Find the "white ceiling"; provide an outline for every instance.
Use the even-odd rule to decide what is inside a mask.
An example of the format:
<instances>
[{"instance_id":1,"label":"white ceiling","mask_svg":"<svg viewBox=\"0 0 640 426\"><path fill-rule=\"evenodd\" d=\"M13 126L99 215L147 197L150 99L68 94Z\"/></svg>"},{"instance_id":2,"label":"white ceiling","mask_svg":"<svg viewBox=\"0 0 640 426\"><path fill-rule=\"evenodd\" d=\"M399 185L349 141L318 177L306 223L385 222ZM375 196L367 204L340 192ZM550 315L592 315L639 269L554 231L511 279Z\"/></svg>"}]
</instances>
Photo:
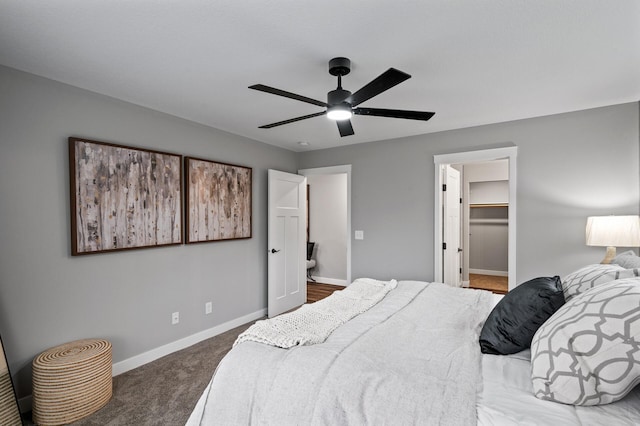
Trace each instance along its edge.
<instances>
[{"instance_id":1,"label":"white ceiling","mask_svg":"<svg viewBox=\"0 0 640 426\"><path fill-rule=\"evenodd\" d=\"M108 0L0 0L0 64L46 77L291 150L301 151L401 137L636 101L640 100L640 1L636 0L386 0L316 1L284 0ZM260 83L324 101L328 91L336 88L336 78L328 74L328 59L344 55L352 60L352 73L343 78L343 87L353 92L392 66L413 75L411 79L360 105L366 107L435 111L436 115L428 122L360 116L351 119L356 135L340 138L335 124L323 116L271 129L258 129L260 125L321 111L320 107L248 89L249 85Z\"/></svg>"}]
</instances>

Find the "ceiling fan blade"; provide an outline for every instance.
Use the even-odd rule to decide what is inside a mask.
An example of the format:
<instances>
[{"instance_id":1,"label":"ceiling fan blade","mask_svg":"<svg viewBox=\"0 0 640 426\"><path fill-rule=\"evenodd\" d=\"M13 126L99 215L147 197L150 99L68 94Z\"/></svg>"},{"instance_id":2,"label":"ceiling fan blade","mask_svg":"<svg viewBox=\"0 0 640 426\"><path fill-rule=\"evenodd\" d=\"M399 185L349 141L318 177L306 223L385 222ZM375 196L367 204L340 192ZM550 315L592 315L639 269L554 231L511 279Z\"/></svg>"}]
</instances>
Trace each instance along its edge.
<instances>
[{"instance_id":1,"label":"ceiling fan blade","mask_svg":"<svg viewBox=\"0 0 640 426\"><path fill-rule=\"evenodd\" d=\"M324 115L328 112L324 111L323 111L321 112L307 115L278 122L265 125L261 126L258 127L260 128L264 128L266 129L295 122L310 118L316 117L319 116Z\"/></svg>"},{"instance_id":2,"label":"ceiling fan blade","mask_svg":"<svg viewBox=\"0 0 640 426\"><path fill-rule=\"evenodd\" d=\"M248 88L284 97L319 106L324 107L329 106L324 102L313 99L303 96L271 87L260 84L249 86Z\"/></svg>"},{"instance_id":3,"label":"ceiling fan blade","mask_svg":"<svg viewBox=\"0 0 640 426\"><path fill-rule=\"evenodd\" d=\"M358 115L365 115L396 118L427 121L436 114L433 112L414 111L404 110L390 109L368 108L353 108L352 113Z\"/></svg>"},{"instance_id":4,"label":"ceiling fan blade","mask_svg":"<svg viewBox=\"0 0 640 426\"><path fill-rule=\"evenodd\" d=\"M350 120L338 120L336 121L341 137L349 136L354 134L354 131Z\"/></svg>"},{"instance_id":5,"label":"ceiling fan blade","mask_svg":"<svg viewBox=\"0 0 640 426\"><path fill-rule=\"evenodd\" d=\"M351 97L351 105L355 106L383 92L408 79L412 76L394 68L391 68L379 76L356 92Z\"/></svg>"}]
</instances>

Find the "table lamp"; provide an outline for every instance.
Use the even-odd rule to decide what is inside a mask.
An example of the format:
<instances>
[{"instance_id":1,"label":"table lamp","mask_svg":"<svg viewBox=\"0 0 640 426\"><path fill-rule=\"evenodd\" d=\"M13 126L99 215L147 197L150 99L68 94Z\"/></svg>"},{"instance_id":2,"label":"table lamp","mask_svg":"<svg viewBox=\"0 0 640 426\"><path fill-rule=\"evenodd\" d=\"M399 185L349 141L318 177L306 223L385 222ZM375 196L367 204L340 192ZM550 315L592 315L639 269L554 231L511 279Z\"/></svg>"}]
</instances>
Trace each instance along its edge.
<instances>
[{"instance_id":1,"label":"table lamp","mask_svg":"<svg viewBox=\"0 0 640 426\"><path fill-rule=\"evenodd\" d=\"M616 247L636 247L640 246L640 216L634 215L626 216L596 216L588 217L586 229L586 244L589 246L603 246L607 247L605 258L600 262L603 264L607 264L611 262L616 255Z\"/></svg>"}]
</instances>

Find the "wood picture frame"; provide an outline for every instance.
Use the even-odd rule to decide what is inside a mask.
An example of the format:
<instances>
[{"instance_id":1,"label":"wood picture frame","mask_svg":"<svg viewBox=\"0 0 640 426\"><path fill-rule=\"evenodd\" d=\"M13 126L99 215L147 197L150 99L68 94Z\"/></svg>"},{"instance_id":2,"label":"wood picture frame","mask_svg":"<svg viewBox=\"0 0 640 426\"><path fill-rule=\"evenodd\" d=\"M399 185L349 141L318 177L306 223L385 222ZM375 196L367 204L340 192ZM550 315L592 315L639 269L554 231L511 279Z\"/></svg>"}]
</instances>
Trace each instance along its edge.
<instances>
[{"instance_id":1,"label":"wood picture frame","mask_svg":"<svg viewBox=\"0 0 640 426\"><path fill-rule=\"evenodd\" d=\"M252 168L191 157L184 157L185 167L185 238L187 244L193 243L252 238Z\"/></svg>"},{"instance_id":2,"label":"wood picture frame","mask_svg":"<svg viewBox=\"0 0 640 426\"><path fill-rule=\"evenodd\" d=\"M182 211L182 155L95 141L74 137L69 138L71 242L72 256L133 249L183 244Z\"/></svg>"}]
</instances>

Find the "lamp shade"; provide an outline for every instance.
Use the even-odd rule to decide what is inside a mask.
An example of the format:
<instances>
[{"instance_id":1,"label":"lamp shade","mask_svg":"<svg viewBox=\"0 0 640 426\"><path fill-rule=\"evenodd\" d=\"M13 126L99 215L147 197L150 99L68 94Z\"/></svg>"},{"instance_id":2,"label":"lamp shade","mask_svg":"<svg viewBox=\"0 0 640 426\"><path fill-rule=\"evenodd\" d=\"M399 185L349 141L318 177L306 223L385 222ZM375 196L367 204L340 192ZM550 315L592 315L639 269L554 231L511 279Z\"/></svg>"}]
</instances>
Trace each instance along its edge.
<instances>
[{"instance_id":1,"label":"lamp shade","mask_svg":"<svg viewBox=\"0 0 640 426\"><path fill-rule=\"evenodd\" d=\"M621 247L636 247L640 246L640 216L629 215L631 216L596 216L588 217L586 229L586 244L590 246Z\"/></svg>"}]
</instances>

